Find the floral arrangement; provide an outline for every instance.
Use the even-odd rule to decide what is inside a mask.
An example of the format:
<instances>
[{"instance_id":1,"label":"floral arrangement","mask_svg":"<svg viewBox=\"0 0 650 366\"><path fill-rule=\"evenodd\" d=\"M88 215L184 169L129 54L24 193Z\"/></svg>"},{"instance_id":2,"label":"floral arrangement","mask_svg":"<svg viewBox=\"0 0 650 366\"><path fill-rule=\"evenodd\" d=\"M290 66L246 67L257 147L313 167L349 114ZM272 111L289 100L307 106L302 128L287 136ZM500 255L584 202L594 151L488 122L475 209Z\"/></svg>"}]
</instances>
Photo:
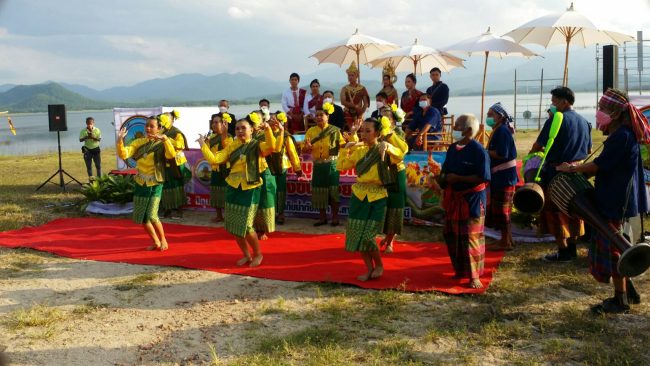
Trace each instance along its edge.
<instances>
[{"instance_id":1,"label":"floral arrangement","mask_svg":"<svg viewBox=\"0 0 650 366\"><path fill-rule=\"evenodd\" d=\"M324 103L322 109L329 115L331 115L334 111L335 109L333 104L328 102L329 103Z\"/></svg>"}]
</instances>

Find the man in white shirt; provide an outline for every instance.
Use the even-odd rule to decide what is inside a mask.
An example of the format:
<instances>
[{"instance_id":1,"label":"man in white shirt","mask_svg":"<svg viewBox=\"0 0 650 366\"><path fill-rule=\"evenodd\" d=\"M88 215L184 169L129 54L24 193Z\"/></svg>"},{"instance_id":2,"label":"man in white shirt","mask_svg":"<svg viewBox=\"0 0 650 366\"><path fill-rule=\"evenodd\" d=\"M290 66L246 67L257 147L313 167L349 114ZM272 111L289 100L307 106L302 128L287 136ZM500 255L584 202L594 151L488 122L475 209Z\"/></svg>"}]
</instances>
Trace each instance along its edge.
<instances>
[{"instance_id":1,"label":"man in white shirt","mask_svg":"<svg viewBox=\"0 0 650 366\"><path fill-rule=\"evenodd\" d=\"M290 88L284 91L281 98L282 107L288 118L287 127L290 133L293 134L297 132L304 132L305 128L304 123L304 115L302 109L306 95L306 90L298 87L300 76L296 73L292 73L290 76Z\"/></svg>"}]
</instances>

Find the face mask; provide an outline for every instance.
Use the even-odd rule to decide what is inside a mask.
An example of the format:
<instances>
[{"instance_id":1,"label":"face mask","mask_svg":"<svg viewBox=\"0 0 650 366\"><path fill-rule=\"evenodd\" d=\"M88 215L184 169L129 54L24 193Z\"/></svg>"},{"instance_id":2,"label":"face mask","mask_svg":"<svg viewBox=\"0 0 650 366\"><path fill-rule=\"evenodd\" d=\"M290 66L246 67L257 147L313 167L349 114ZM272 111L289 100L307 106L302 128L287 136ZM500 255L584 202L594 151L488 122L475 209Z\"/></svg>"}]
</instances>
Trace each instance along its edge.
<instances>
[{"instance_id":1,"label":"face mask","mask_svg":"<svg viewBox=\"0 0 650 366\"><path fill-rule=\"evenodd\" d=\"M607 126L612 122L612 118L606 113L602 111L598 110L596 114L596 121L597 127L600 131L604 131L603 132L607 130Z\"/></svg>"},{"instance_id":2,"label":"face mask","mask_svg":"<svg viewBox=\"0 0 650 366\"><path fill-rule=\"evenodd\" d=\"M464 136L462 131L458 131L454 130L452 132L452 136L454 141L460 141Z\"/></svg>"},{"instance_id":3,"label":"face mask","mask_svg":"<svg viewBox=\"0 0 650 366\"><path fill-rule=\"evenodd\" d=\"M496 125L496 123L493 117L487 117L486 122L487 125L492 128Z\"/></svg>"},{"instance_id":4,"label":"face mask","mask_svg":"<svg viewBox=\"0 0 650 366\"><path fill-rule=\"evenodd\" d=\"M269 108L265 106L264 106L262 107L261 108L261 112L262 110L263 114L267 114L269 112Z\"/></svg>"},{"instance_id":5,"label":"face mask","mask_svg":"<svg viewBox=\"0 0 650 366\"><path fill-rule=\"evenodd\" d=\"M555 114L558 111L556 106L551 104L551 106L549 107L551 114Z\"/></svg>"},{"instance_id":6,"label":"face mask","mask_svg":"<svg viewBox=\"0 0 650 366\"><path fill-rule=\"evenodd\" d=\"M220 106L219 109L220 112L223 113L224 113L228 111L228 108L223 106Z\"/></svg>"},{"instance_id":7,"label":"face mask","mask_svg":"<svg viewBox=\"0 0 650 366\"><path fill-rule=\"evenodd\" d=\"M324 103L333 103L333 99L328 97L329 98L324 98Z\"/></svg>"},{"instance_id":8,"label":"face mask","mask_svg":"<svg viewBox=\"0 0 650 366\"><path fill-rule=\"evenodd\" d=\"M384 105L384 103L382 102L376 102L377 109L381 109Z\"/></svg>"},{"instance_id":9,"label":"face mask","mask_svg":"<svg viewBox=\"0 0 650 366\"><path fill-rule=\"evenodd\" d=\"M420 100L419 105L422 108L426 108L428 106L428 102L426 101L421 101Z\"/></svg>"}]
</instances>

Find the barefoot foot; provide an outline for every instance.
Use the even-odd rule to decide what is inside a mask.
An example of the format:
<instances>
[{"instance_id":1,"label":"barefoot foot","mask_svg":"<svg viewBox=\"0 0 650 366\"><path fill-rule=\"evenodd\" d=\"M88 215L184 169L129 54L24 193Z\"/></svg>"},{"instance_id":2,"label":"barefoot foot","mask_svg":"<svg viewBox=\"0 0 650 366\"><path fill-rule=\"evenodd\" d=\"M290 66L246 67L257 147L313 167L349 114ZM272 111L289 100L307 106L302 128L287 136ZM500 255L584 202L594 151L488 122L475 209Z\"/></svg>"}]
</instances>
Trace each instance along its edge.
<instances>
[{"instance_id":1,"label":"barefoot foot","mask_svg":"<svg viewBox=\"0 0 650 366\"><path fill-rule=\"evenodd\" d=\"M261 254L252 258L252 260L249 266L250 267L256 267L260 265L263 259L263 257Z\"/></svg>"},{"instance_id":2,"label":"barefoot foot","mask_svg":"<svg viewBox=\"0 0 650 366\"><path fill-rule=\"evenodd\" d=\"M357 280L364 282L369 280L371 276L372 272L365 274L357 277Z\"/></svg>"},{"instance_id":3,"label":"barefoot foot","mask_svg":"<svg viewBox=\"0 0 650 366\"><path fill-rule=\"evenodd\" d=\"M265 234L267 233L258 233L258 240L267 240L268 238L269 237Z\"/></svg>"},{"instance_id":4,"label":"barefoot foot","mask_svg":"<svg viewBox=\"0 0 650 366\"><path fill-rule=\"evenodd\" d=\"M384 271L383 267L376 266L370 274L370 278L372 279L376 279L382 276Z\"/></svg>"},{"instance_id":5,"label":"barefoot foot","mask_svg":"<svg viewBox=\"0 0 650 366\"><path fill-rule=\"evenodd\" d=\"M474 289L478 289L483 288L483 286L480 280L481 279L471 279L470 282L469 287Z\"/></svg>"},{"instance_id":6,"label":"barefoot foot","mask_svg":"<svg viewBox=\"0 0 650 366\"><path fill-rule=\"evenodd\" d=\"M161 244L159 243L155 243L145 248L145 250L149 251L158 250L161 248Z\"/></svg>"},{"instance_id":7,"label":"barefoot foot","mask_svg":"<svg viewBox=\"0 0 650 366\"><path fill-rule=\"evenodd\" d=\"M251 261L251 258L249 257L244 257L237 261L237 265L240 266L241 266Z\"/></svg>"},{"instance_id":8,"label":"barefoot foot","mask_svg":"<svg viewBox=\"0 0 650 366\"><path fill-rule=\"evenodd\" d=\"M394 252L392 244L388 244L385 249L384 252L385 254L389 254Z\"/></svg>"},{"instance_id":9,"label":"barefoot foot","mask_svg":"<svg viewBox=\"0 0 650 366\"><path fill-rule=\"evenodd\" d=\"M168 243L166 241L162 241L159 250L162 251L168 250Z\"/></svg>"}]
</instances>

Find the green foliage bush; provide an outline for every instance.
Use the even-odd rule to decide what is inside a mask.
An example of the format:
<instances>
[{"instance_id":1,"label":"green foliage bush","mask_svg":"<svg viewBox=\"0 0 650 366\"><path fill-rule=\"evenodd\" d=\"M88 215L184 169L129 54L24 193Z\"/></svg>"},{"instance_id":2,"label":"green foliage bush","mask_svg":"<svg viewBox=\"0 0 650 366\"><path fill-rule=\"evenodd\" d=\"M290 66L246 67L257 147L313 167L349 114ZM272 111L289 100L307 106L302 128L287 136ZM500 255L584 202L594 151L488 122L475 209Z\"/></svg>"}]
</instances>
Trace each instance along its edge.
<instances>
[{"instance_id":1,"label":"green foliage bush","mask_svg":"<svg viewBox=\"0 0 650 366\"><path fill-rule=\"evenodd\" d=\"M133 201L133 198L135 183L132 175L127 175L123 176L119 175L103 175L90 183L84 184L81 191L85 198L85 204L81 206L84 211L87 205L87 204L93 201L99 201L105 203L117 203L122 204Z\"/></svg>"}]
</instances>

